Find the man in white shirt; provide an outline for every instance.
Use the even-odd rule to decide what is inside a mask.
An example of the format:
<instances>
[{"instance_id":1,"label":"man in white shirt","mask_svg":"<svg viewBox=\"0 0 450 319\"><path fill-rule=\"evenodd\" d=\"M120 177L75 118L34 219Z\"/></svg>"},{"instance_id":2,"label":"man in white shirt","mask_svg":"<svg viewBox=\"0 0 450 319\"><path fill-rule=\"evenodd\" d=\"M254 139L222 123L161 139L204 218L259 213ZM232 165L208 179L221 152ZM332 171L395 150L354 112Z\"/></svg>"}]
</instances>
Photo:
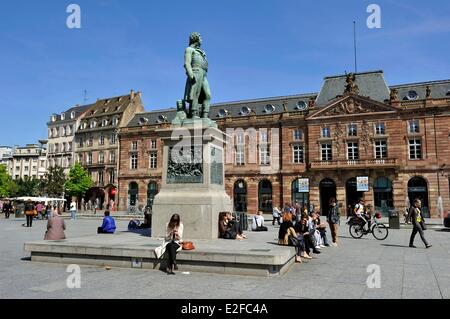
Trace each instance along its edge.
<instances>
[{"instance_id":1,"label":"man in white shirt","mask_svg":"<svg viewBox=\"0 0 450 319\"><path fill-rule=\"evenodd\" d=\"M253 216L252 223L252 227L251 225L252 231L262 232L260 231L268 231L268 228L264 226L264 218L261 211L259 211Z\"/></svg>"}]
</instances>

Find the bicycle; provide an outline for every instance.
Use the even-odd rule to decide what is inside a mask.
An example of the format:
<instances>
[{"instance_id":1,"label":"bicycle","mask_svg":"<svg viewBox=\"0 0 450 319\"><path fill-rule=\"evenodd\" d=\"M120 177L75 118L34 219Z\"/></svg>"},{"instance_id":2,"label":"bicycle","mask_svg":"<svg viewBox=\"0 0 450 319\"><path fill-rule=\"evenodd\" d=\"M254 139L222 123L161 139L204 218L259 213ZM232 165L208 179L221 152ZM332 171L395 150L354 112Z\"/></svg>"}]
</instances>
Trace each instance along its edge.
<instances>
[{"instance_id":1,"label":"bicycle","mask_svg":"<svg viewBox=\"0 0 450 319\"><path fill-rule=\"evenodd\" d=\"M382 218L381 213L377 212L372 218L371 221L371 226L369 230L362 224L362 220L358 218L352 217L348 223L349 225L349 231L351 236L355 239L359 239L366 235L370 233L374 236L374 238L380 241L385 240L388 236L389 232L387 227L383 224L377 221Z\"/></svg>"}]
</instances>

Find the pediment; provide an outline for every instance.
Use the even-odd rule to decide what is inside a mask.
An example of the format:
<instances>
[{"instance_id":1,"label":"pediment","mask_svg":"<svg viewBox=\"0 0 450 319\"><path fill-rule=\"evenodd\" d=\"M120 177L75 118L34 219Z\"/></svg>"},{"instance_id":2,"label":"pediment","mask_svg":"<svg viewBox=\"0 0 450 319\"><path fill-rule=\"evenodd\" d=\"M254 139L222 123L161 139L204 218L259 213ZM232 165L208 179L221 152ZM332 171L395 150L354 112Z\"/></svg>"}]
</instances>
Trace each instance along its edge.
<instances>
[{"instance_id":1,"label":"pediment","mask_svg":"<svg viewBox=\"0 0 450 319\"><path fill-rule=\"evenodd\" d=\"M398 112L398 110L391 106L377 101L371 100L370 98L364 97L354 94L348 94L331 102L316 112L308 116L307 119L329 118L334 117L362 116L366 116L369 114L394 114Z\"/></svg>"}]
</instances>

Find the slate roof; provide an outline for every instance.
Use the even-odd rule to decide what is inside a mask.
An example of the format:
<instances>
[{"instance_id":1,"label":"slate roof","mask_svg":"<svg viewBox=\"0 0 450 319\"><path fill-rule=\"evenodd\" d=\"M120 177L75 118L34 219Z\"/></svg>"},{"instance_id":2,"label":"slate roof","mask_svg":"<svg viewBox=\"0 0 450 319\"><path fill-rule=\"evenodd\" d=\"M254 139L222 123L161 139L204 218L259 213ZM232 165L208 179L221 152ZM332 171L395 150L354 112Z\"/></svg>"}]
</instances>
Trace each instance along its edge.
<instances>
[{"instance_id":1,"label":"slate roof","mask_svg":"<svg viewBox=\"0 0 450 319\"><path fill-rule=\"evenodd\" d=\"M398 96L400 100L408 100L408 91L415 91L419 97L416 99L426 99L426 87L430 85L431 93L432 98L450 98L450 80L443 80L441 81L435 81L407 84L391 86L391 88L394 88L398 90Z\"/></svg>"},{"instance_id":2,"label":"slate roof","mask_svg":"<svg viewBox=\"0 0 450 319\"><path fill-rule=\"evenodd\" d=\"M127 95L114 97L102 99L97 100L97 102L91 106L91 108L87 114L85 115L84 119L99 118L113 114L119 113L123 113L126 108L131 102L131 95L129 94ZM91 114L92 110L96 113Z\"/></svg>"},{"instance_id":3,"label":"slate roof","mask_svg":"<svg viewBox=\"0 0 450 319\"><path fill-rule=\"evenodd\" d=\"M372 72L356 73L355 75L357 84L359 88L359 95L368 97L376 101L383 102L390 98L390 90L385 81L383 71L370 71ZM338 76L325 77L324 82L316 101L316 106L321 107L326 105L337 97L343 95L346 85L346 75L340 75Z\"/></svg>"},{"instance_id":4,"label":"slate roof","mask_svg":"<svg viewBox=\"0 0 450 319\"><path fill-rule=\"evenodd\" d=\"M220 110L227 110L230 117L237 117L242 116L241 111L243 107L248 107L257 115L263 115L268 114L265 109L267 105L272 105L276 108L271 114L278 114L283 112L283 103L287 103L288 111L296 111L299 102L308 104L309 98L316 98L316 107L322 107L338 97L343 95L346 85L346 75L339 75L337 76L325 77L320 93L313 93L256 99L212 104L209 116L211 119L216 120L220 118L218 114ZM383 103L390 98L390 90L394 88L398 90L398 95L401 100L405 100L409 91L414 90L416 91L420 99L424 99L426 95L426 87L430 86L433 98L450 98L450 80L435 81L388 86L384 78L384 74L382 70L359 73L356 74L356 83L359 88L359 95L364 96L376 101ZM138 114L129 122L128 127L136 127L144 125L154 125L159 123L159 117L164 116L169 124L176 115L176 108L167 108Z\"/></svg>"},{"instance_id":5,"label":"slate roof","mask_svg":"<svg viewBox=\"0 0 450 319\"><path fill-rule=\"evenodd\" d=\"M228 102L212 104L210 110L209 117L214 120L220 119L219 112L221 110L226 110L229 117L237 117L242 116L241 112L243 108L248 107L253 115L255 113L259 115L278 114L282 113L284 109L283 105L285 102L289 112L290 111L298 111L297 107L299 103L304 103L307 105L310 98L315 98L317 94L312 93L308 94L292 95L287 96L273 97L258 99ZM165 116L169 123L172 121L176 114L176 108L171 108L169 109L157 110L138 114L129 122L128 127L142 126L144 122L148 125L158 124L159 116ZM266 107L269 105L274 107Z\"/></svg>"},{"instance_id":6,"label":"slate roof","mask_svg":"<svg viewBox=\"0 0 450 319\"><path fill-rule=\"evenodd\" d=\"M65 120L61 120L61 114L55 114L56 116L56 121L52 122L51 120L48 124L49 125L63 124L66 123L73 122L87 110L95 104L88 104L90 105L76 106L71 108L64 112L65 116ZM75 118L71 120L71 114L74 110L75 114Z\"/></svg>"}]
</instances>

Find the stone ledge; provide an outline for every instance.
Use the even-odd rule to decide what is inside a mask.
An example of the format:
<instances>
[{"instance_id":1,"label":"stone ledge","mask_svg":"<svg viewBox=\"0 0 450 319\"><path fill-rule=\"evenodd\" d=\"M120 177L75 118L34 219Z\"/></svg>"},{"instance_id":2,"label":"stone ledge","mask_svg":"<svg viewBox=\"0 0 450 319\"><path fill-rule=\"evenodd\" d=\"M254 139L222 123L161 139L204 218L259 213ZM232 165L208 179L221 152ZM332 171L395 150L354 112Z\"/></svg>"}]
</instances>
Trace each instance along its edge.
<instances>
[{"instance_id":1,"label":"stone ledge","mask_svg":"<svg viewBox=\"0 0 450 319\"><path fill-rule=\"evenodd\" d=\"M182 251L176 255L180 271L194 271L221 274L250 275L259 276L274 276L284 274L294 262L295 252L293 248L276 245L272 233L258 234L251 233L248 241L218 240L211 241L201 240L194 242L197 250L189 251ZM25 251L30 252L32 262L46 262L68 264L78 264L98 266L108 266L124 268L133 268L133 259L141 261L143 269L158 269L165 261L156 259L154 252L155 248L162 244L160 240L145 237L132 233L120 233L112 236L102 235L56 241L43 241L27 243L23 246Z\"/></svg>"}]
</instances>

